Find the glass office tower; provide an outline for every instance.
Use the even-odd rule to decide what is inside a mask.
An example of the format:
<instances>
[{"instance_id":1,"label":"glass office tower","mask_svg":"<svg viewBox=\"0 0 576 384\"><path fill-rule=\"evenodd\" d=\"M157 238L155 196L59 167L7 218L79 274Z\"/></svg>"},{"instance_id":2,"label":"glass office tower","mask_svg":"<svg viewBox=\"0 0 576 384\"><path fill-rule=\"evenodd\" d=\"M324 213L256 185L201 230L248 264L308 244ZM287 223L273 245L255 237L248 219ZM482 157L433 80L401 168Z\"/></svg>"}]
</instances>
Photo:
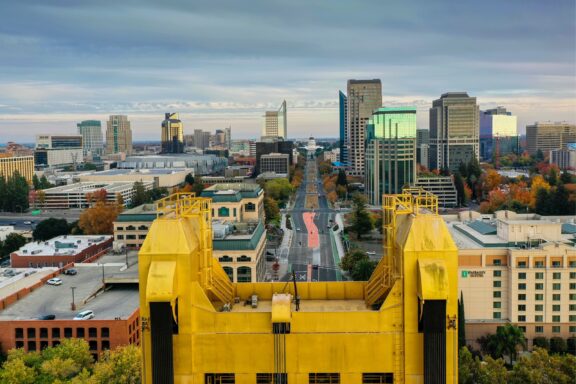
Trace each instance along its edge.
<instances>
[{"instance_id":1,"label":"glass office tower","mask_svg":"<svg viewBox=\"0 0 576 384\"><path fill-rule=\"evenodd\" d=\"M395 107L393 108L380 108L374 112L366 127L366 157L365 180L365 190L370 204L381 205L382 194L393 194L400 193L403 187L409 186L415 182L416 176L416 107Z\"/></svg>"}]
</instances>

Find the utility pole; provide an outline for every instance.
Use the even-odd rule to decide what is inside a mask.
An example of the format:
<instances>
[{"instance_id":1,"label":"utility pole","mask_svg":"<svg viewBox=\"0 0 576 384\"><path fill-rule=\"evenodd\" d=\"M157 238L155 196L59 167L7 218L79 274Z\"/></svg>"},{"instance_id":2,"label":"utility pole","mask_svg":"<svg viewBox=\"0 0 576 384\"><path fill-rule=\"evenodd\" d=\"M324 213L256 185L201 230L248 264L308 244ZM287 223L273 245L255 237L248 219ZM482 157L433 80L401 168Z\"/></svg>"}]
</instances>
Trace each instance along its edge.
<instances>
[{"instance_id":1,"label":"utility pole","mask_svg":"<svg viewBox=\"0 0 576 384\"><path fill-rule=\"evenodd\" d=\"M73 286L69 288L71 288L72 295L72 299L71 308L73 311L76 310L75 302L74 291L77 288Z\"/></svg>"},{"instance_id":2,"label":"utility pole","mask_svg":"<svg viewBox=\"0 0 576 384\"><path fill-rule=\"evenodd\" d=\"M104 265L103 263L101 264L102 268L102 283L104 286L105 282L105 274Z\"/></svg>"}]
</instances>

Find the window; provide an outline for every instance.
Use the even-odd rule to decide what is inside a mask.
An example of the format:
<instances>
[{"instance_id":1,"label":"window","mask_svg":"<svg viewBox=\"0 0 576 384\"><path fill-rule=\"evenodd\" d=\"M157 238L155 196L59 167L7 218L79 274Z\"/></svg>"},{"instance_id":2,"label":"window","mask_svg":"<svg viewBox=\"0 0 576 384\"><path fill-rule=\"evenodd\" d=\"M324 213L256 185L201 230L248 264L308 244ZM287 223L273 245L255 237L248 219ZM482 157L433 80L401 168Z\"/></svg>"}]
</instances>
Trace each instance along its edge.
<instances>
[{"instance_id":1,"label":"window","mask_svg":"<svg viewBox=\"0 0 576 384\"><path fill-rule=\"evenodd\" d=\"M237 209L235 208L233 208L233 216L236 217L237 215Z\"/></svg>"},{"instance_id":2,"label":"window","mask_svg":"<svg viewBox=\"0 0 576 384\"><path fill-rule=\"evenodd\" d=\"M89 349L92 351L96 351L97 349L97 341L95 340L90 340L89 343Z\"/></svg>"},{"instance_id":3,"label":"window","mask_svg":"<svg viewBox=\"0 0 576 384\"><path fill-rule=\"evenodd\" d=\"M148 227L145 225L140 225L138 228L138 230L142 231L147 230L148 230Z\"/></svg>"},{"instance_id":4,"label":"window","mask_svg":"<svg viewBox=\"0 0 576 384\"><path fill-rule=\"evenodd\" d=\"M41 341L40 342L40 349L43 350L49 347L49 342L47 340L43 340Z\"/></svg>"},{"instance_id":5,"label":"window","mask_svg":"<svg viewBox=\"0 0 576 384\"><path fill-rule=\"evenodd\" d=\"M496 266L500 266L501 264L501 259L494 259L493 261L493 265Z\"/></svg>"},{"instance_id":6,"label":"window","mask_svg":"<svg viewBox=\"0 0 576 384\"><path fill-rule=\"evenodd\" d=\"M570 283L569 285L569 289L572 290L576 290L576 283Z\"/></svg>"},{"instance_id":7,"label":"window","mask_svg":"<svg viewBox=\"0 0 576 384\"><path fill-rule=\"evenodd\" d=\"M28 351L36 351L36 342L34 341L28 341Z\"/></svg>"},{"instance_id":8,"label":"window","mask_svg":"<svg viewBox=\"0 0 576 384\"><path fill-rule=\"evenodd\" d=\"M535 307L535 311L543 311L543 305L541 304L536 304Z\"/></svg>"},{"instance_id":9,"label":"window","mask_svg":"<svg viewBox=\"0 0 576 384\"><path fill-rule=\"evenodd\" d=\"M136 239L136 235L132 234L128 235L126 235L126 239L129 240L134 240Z\"/></svg>"},{"instance_id":10,"label":"window","mask_svg":"<svg viewBox=\"0 0 576 384\"><path fill-rule=\"evenodd\" d=\"M223 268L226 273L228 276L231 282L233 282L233 269L232 267L224 266Z\"/></svg>"},{"instance_id":11,"label":"window","mask_svg":"<svg viewBox=\"0 0 576 384\"><path fill-rule=\"evenodd\" d=\"M524 315L519 315L518 318L518 322L525 322L526 320L526 316Z\"/></svg>"},{"instance_id":12,"label":"window","mask_svg":"<svg viewBox=\"0 0 576 384\"><path fill-rule=\"evenodd\" d=\"M535 285L535 289L538 290L543 290L544 286L543 283L536 283Z\"/></svg>"},{"instance_id":13,"label":"window","mask_svg":"<svg viewBox=\"0 0 576 384\"><path fill-rule=\"evenodd\" d=\"M105 338L108 337L109 337L110 332L108 327L105 327L101 328L101 337Z\"/></svg>"},{"instance_id":14,"label":"window","mask_svg":"<svg viewBox=\"0 0 576 384\"><path fill-rule=\"evenodd\" d=\"M570 260L569 263L569 267L576 267L576 260Z\"/></svg>"},{"instance_id":15,"label":"window","mask_svg":"<svg viewBox=\"0 0 576 384\"><path fill-rule=\"evenodd\" d=\"M553 312L560 312L560 310L561 306L559 305L553 305L552 308Z\"/></svg>"},{"instance_id":16,"label":"window","mask_svg":"<svg viewBox=\"0 0 576 384\"><path fill-rule=\"evenodd\" d=\"M237 281L240 282L251 282L251 269L252 268L243 266L244 267L239 267L237 270Z\"/></svg>"},{"instance_id":17,"label":"window","mask_svg":"<svg viewBox=\"0 0 576 384\"><path fill-rule=\"evenodd\" d=\"M52 338L60 338L60 329L58 328L52 328Z\"/></svg>"},{"instance_id":18,"label":"window","mask_svg":"<svg viewBox=\"0 0 576 384\"><path fill-rule=\"evenodd\" d=\"M493 308L501 308L501 302L493 302Z\"/></svg>"},{"instance_id":19,"label":"window","mask_svg":"<svg viewBox=\"0 0 576 384\"><path fill-rule=\"evenodd\" d=\"M16 328L15 331L15 337L17 338L21 338L25 337L23 335L23 328Z\"/></svg>"},{"instance_id":20,"label":"window","mask_svg":"<svg viewBox=\"0 0 576 384\"><path fill-rule=\"evenodd\" d=\"M525 280L526 278L526 273L524 272L520 272L522 273L518 273L518 279Z\"/></svg>"},{"instance_id":21,"label":"window","mask_svg":"<svg viewBox=\"0 0 576 384\"><path fill-rule=\"evenodd\" d=\"M243 255L237 258L238 263L239 262L249 262L251 261L251 257L245 256L247 255Z\"/></svg>"},{"instance_id":22,"label":"window","mask_svg":"<svg viewBox=\"0 0 576 384\"><path fill-rule=\"evenodd\" d=\"M526 305L522 304L520 305L518 305L518 311L526 311Z\"/></svg>"},{"instance_id":23,"label":"window","mask_svg":"<svg viewBox=\"0 0 576 384\"><path fill-rule=\"evenodd\" d=\"M336 384L340 383L340 377L339 373L310 373L309 376L309 384Z\"/></svg>"},{"instance_id":24,"label":"window","mask_svg":"<svg viewBox=\"0 0 576 384\"><path fill-rule=\"evenodd\" d=\"M572 323L576 322L576 315L569 315L569 322L573 322Z\"/></svg>"},{"instance_id":25,"label":"window","mask_svg":"<svg viewBox=\"0 0 576 384\"><path fill-rule=\"evenodd\" d=\"M560 301L561 299L561 294L553 294L552 297L553 301Z\"/></svg>"},{"instance_id":26,"label":"window","mask_svg":"<svg viewBox=\"0 0 576 384\"><path fill-rule=\"evenodd\" d=\"M576 279L576 272L570 272L570 279Z\"/></svg>"},{"instance_id":27,"label":"window","mask_svg":"<svg viewBox=\"0 0 576 384\"><path fill-rule=\"evenodd\" d=\"M219 258L220 263L221 262L233 262L233 258L229 256L225 255Z\"/></svg>"},{"instance_id":28,"label":"window","mask_svg":"<svg viewBox=\"0 0 576 384\"><path fill-rule=\"evenodd\" d=\"M519 261L517 267L520 268L526 268L526 261Z\"/></svg>"},{"instance_id":29,"label":"window","mask_svg":"<svg viewBox=\"0 0 576 384\"><path fill-rule=\"evenodd\" d=\"M72 328L64 328L64 337L67 338L71 338L72 336Z\"/></svg>"},{"instance_id":30,"label":"window","mask_svg":"<svg viewBox=\"0 0 576 384\"><path fill-rule=\"evenodd\" d=\"M538 268L544 268L544 262L542 261L536 261L535 263L535 267Z\"/></svg>"},{"instance_id":31,"label":"window","mask_svg":"<svg viewBox=\"0 0 576 384\"><path fill-rule=\"evenodd\" d=\"M543 301L543 294L535 294L535 300L538 301Z\"/></svg>"},{"instance_id":32,"label":"window","mask_svg":"<svg viewBox=\"0 0 576 384\"><path fill-rule=\"evenodd\" d=\"M235 382L235 377L234 373L216 373L218 374L210 373L206 373L205 376L205 384L234 384Z\"/></svg>"},{"instance_id":33,"label":"window","mask_svg":"<svg viewBox=\"0 0 576 384\"><path fill-rule=\"evenodd\" d=\"M538 272L535 274L535 278L538 279L543 279L544 277L544 273L542 272Z\"/></svg>"},{"instance_id":34,"label":"window","mask_svg":"<svg viewBox=\"0 0 576 384\"><path fill-rule=\"evenodd\" d=\"M553 279L556 280L560 280L561 278L561 273L559 272L554 272L553 275Z\"/></svg>"},{"instance_id":35,"label":"window","mask_svg":"<svg viewBox=\"0 0 576 384\"><path fill-rule=\"evenodd\" d=\"M501 291L494 291L493 294L493 298L500 298L501 296Z\"/></svg>"},{"instance_id":36,"label":"window","mask_svg":"<svg viewBox=\"0 0 576 384\"><path fill-rule=\"evenodd\" d=\"M501 281L493 281L493 287L498 288L502 287L501 286Z\"/></svg>"},{"instance_id":37,"label":"window","mask_svg":"<svg viewBox=\"0 0 576 384\"><path fill-rule=\"evenodd\" d=\"M572 333L576 333L576 326L569 326L569 332Z\"/></svg>"},{"instance_id":38,"label":"window","mask_svg":"<svg viewBox=\"0 0 576 384\"><path fill-rule=\"evenodd\" d=\"M138 239L143 240L146 238L146 235L144 235L140 234L139 236L138 234Z\"/></svg>"},{"instance_id":39,"label":"window","mask_svg":"<svg viewBox=\"0 0 576 384\"><path fill-rule=\"evenodd\" d=\"M124 235L118 235L116 236L118 240L123 240L124 239Z\"/></svg>"},{"instance_id":40,"label":"window","mask_svg":"<svg viewBox=\"0 0 576 384\"><path fill-rule=\"evenodd\" d=\"M362 384L392 384L393 382L393 373L363 373L362 376Z\"/></svg>"},{"instance_id":41,"label":"window","mask_svg":"<svg viewBox=\"0 0 576 384\"><path fill-rule=\"evenodd\" d=\"M24 342L22 341L16 341L15 346L17 349L20 348L24 348Z\"/></svg>"},{"instance_id":42,"label":"window","mask_svg":"<svg viewBox=\"0 0 576 384\"><path fill-rule=\"evenodd\" d=\"M110 348L110 341L108 340L103 340L101 343L101 349L104 350L109 350Z\"/></svg>"},{"instance_id":43,"label":"window","mask_svg":"<svg viewBox=\"0 0 576 384\"><path fill-rule=\"evenodd\" d=\"M544 327L542 326L536 326L535 328L535 332L538 333L543 333L544 331Z\"/></svg>"},{"instance_id":44,"label":"window","mask_svg":"<svg viewBox=\"0 0 576 384\"><path fill-rule=\"evenodd\" d=\"M561 266L561 262L559 261L552 261L552 268L560 268Z\"/></svg>"},{"instance_id":45,"label":"window","mask_svg":"<svg viewBox=\"0 0 576 384\"><path fill-rule=\"evenodd\" d=\"M518 294L518 300L522 301L526 300L526 294Z\"/></svg>"},{"instance_id":46,"label":"window","mask_svg":"<svg viewBox=\"0 0 576 384\"><path fill-rule=\"evenodd\" d=\"M501 317L501 312L493 312L493 319L500 319Z\"/></svg>"},{"instance_id":47,"label":"window","mask_svg":"<svg viewBox=\"0 0 576 384\"><path fill-rule=\"evenodd\" d=\"M524 283L519 283L518 285L518 289L521 290L526 290L526 284Z\"/></svg>"},{"instance_id":48,"label":"window","mask_svg":"<svg viewBox=\"0 0 576 384\"><path fill-rule=\"evenodd\" d=\"M569 299L572 300L576 300L576 294L570 293L569 295Z\"/></svg>"},{"instance_id":49,"label":"window","mask_svg":"<svg viewBox=\"0 0 576 384\"><path fill-rule=\"evenodd\" d=\"M576 311L576 304L570 304L569 306L569 310L572 311Z\"/></svg>"},{"instance_id":50,"label":"window","mask_svg":"<svg viewBox=\"0 0 576 384\"><path fill-rule=\"evenodd\" d=\"M526 326L520 326L518 327L525 335L526 331Z\"/></svg>"},{"instance_id":51,"label":"window","mask_svg":"<svg viewBox=\"0 0 576 384\"><path fill-rule=\"evenodd\" d=\"M553 316L552 317L552 322L556 322L556 323L560 322L560 315L555 315Z\"/></svg>"},{"instance_id":52,"label":"window","mask_svg":"<svg viewBox=\"0 0 576 384\"><path fill-rule=\"evenodd\" d=\"M493 272L493 276L496 277L501 277L501 271L499 270L494 270Z\"/></svg>"},{"instance_id":53,"label":"window","mask_svg":"<svg viewBox=\"0 0 576 384\"><path fill-rule=\"evenodd\" d=\"M90 329L89 327L89 337L92 338L96 338L97 336L97 328L95 328L91 327Z\"/></svg>"},{"instance_id":54,"label":"window","mask_svg":"<svg viewBox=\"0 0 576 384\"><path fill-rule=\"evenodd\" d=\"M80 338L84 338L85 336L85 329L83 328L77 328L76 331L76 337Z\"/></svg>"},{"instance_id":55,"label":"window","mask_svg":"<svg viewBox=\"0 0 576 384\"><path fill-rule=\"evenodd\" d=\"M561 283L554 283L552 288L554 289L552 290L561 290Z\"/></svg>"},{"instance_id":56,"label":"window","mask_svg":"<svg viewBox=\"0 0 576 384\"><path fill-rule=\"evenodd\" d=\"M252 203L246 203L244 207L246 212L255 212L256 208L256 205Z\"/></svg>"},{"instance_id":57,"label":"window","mask_svg":"<svg viewBox=\"0 0 576 384\"><path fill-rule=\"evenodd\" d=\"M221 217L228 217L230 215L229 208L225 207L220 207L218 210L218 216Z\"/></svg>"},{"instance_id":58,"label":"window","mask_svg":"<svg viewBox=\"0 0 576 384\"><path fill-rule=\"evenodd\" d=\"M555 333L560 333L560 328L562 327L558 326L552 326L552 332Z\"/></svg>"},{"instance_id":59,"label":"window","mask_svg":"<svg viewBox=\"0 0 576 384\"><path fill-rule=\"evenodd\" d=\"M543 315L535 315L535 322L543 322Z\"/></svg>"},{"instance_id":60,"label":"window","mask_svg":"<svg viewBox=\"0 0 576 384\"><path fill-rule=\"evenodd\" d=\"M35 338L36 330L35 328L27 328L27 337L30 338Z\"/></svg>"}]
</instances>

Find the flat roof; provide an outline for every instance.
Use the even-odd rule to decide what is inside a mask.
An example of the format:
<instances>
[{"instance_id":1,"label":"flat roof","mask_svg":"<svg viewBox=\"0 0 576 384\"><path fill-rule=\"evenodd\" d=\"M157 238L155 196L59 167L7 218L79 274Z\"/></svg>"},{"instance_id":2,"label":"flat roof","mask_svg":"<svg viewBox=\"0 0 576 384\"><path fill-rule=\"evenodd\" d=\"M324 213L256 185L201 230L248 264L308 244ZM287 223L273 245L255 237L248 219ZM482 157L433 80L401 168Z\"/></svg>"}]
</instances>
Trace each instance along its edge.
<instances>
[{"instance_id":1,"label":"flat roof","mask_svg":"<svg viewBox=\"0 0 576 384\"><path fill-rule=\"evenodd\" d=\"M90 246L103 243L113 238L113 236L105 235L94 235L72 236L68 235L66 236L61 236L45 241L34 241L26 244L13 253L19 256L52 256L75 255L81 252Z\"/></svg>"},{"instance_id":2,"label":"flat roof","mask_svg":"<svg viewBox=\"0 0 576 384\"><path fill-rule=\"evenodd\" d=\"M85 193L97 191L101 189L105 189L109 193L119 192L124 190L127 188L132 188L134 184L134 181L116 181L112 182L108 181L88 181L84 182L81 182L65 185L55 187L44 190L44 192L48 194L57 193ZM143 181L143 185L151 185L152 181Z\"/></svg>"},{"instance_id":3,"label":"flat roof","mask_svg":"<svg viewBox=\"0 0 576 384\"><path fill-rule=\"evenodd\" d=\"M137 169L139 170L131 169L113 169L91 173L90 176L105 176L128 175L168 175L186 172L187 174L192 170L188 168L173 168L167 169L155 168L150 169Z\"/></svg>"}]
</instances>

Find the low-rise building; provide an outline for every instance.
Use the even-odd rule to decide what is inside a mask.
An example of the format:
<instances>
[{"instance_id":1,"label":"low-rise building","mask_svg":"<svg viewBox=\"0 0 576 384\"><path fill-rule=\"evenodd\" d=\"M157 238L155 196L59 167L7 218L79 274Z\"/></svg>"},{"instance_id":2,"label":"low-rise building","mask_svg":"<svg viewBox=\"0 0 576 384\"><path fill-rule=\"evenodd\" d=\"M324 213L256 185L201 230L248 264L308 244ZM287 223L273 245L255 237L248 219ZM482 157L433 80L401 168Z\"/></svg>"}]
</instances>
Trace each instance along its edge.
<instances>
[{"instance_id":1,"label":"low-rise building","mask_svg":"<svg viewBox=\"0 0 576 384\"><path fill-rule=\"evenodd\" d=\"M61 166L75 164L83 163L83 140L82 135L51 135L43 134L36 136L35 161L35 165L40 168Z\"/></svg>"},{"instance_id":2,"label":"low-rise building","mask_svg":"<svg viewBox=\"0 0 576 384\"><path fill-rule=\"evenodd\" d=\"M416 181L414 186L417 188L421 188L428 192L432 193L438 197L438 203L440 207L453 207L457 206L457 192L453 180L451 176L442 177L438 176L417 176Z\"/></svg>"},{"instance_id":3,"label":"low-rise building","mask_svg":"<svg viewBox=\"0 0 576 384\"><path fill-rule=\"evenodd\" d=\"M51 266L62 267L70 263L77 263L96 258L104 254L112 245L112 236L103 235L81 236L68 236L64 235L45 241L35 241L27 244L10 254L11 266L15 268L26 268L30 267L35 268Z\"/></svg>"},{"instance_id":4,"label":"low-rise building","mask_svg":"<svg viewBox=\"0 0 576 384\"><path fill-rule=\"evenodd\" d=\"M38 198L38 206L45 209L59 209L82 208L88 208L91 203L88 198L89 194L104 190L106 191L106 201L110 203L114 203L118 201L118 196L121 195L125 206L130 206L134 193L134 182L130 181L126 182L91 182L87 181L68 185L64 185L48 189L42 191L43 196L42 199ZM151 190L154 184L152 181L142 181L145 190Z\"/></svg>"},{"instance_id":5,"label":"low-rise building","mask_svg":"<svg viewBox=\"0 0 576 384\"><path fill-rule=\"evenodd\" d=\"M550 153L549 160L550 164L554 164L558 166L562 170L576 170L576 143L572 143L568 145L567 149L561 149L551 150Z\"/></svg>"},{"instance_id":6,"label":"low-rise building","mask_svg":"<svg viewBox=\"0 0 576 384\"><path fill-rule=\"evenodd\" d=\"M288 154L274 153L264 154L260 157L260 173L273 172L279 174L288 175L289 171L290 163L290 157Z\"/></svg>"},{"instance_id":7,"label":"low-rise building","mask_svg":"<svg viewBox=\"0 0 576 384\"><path fill-rule=\"evenodd\" d=\"M156 204L144 204L134 208L124 211L118 215L117 219L113 222L114 230L114 240L115 248L118 248L122 245L129 249L140 249L146 237L150 226L157 216L156 208Z\"/></svg>"},{"instance_id":8,"label":"low-rise building","mask_svg":"<svg viewBox=\"0 0 576 384\"><path fill-rule=\"evenodd\" d=\"M128 181L133 182L152 182L155 188L162 187L171 190L183 184L187 175L190 174L194 175L194 170L185 168L172 168L170 169L112 169L104 171L80 174L78 178L80 182L124 182Z\"/></svg>"},{"instance_id":9,"label":"low-rise building","mask_svg":"<svg viewBox=\"0 0 576 384\"><path fill-rule=\"evenodd\" d=\"M216 184L204 190L201 194L202 197L207 197L212 199L212 217L218 220L234 222L253 222L264 221L264 208L263 204L264 196L264 190L257 184Z\"/></svg>"},{"instance_id":10,"label":"low-rise building","mask_svg":"<svg viewBox=\"0 0 576 384\"><path fill-rule=\"evenodd\" d=\"M117 163L117 168L126 169L159 169L188 168L194 170L194 175L208 175L220 172L224 170L228 164L228 159L212 155L186 154L161 154L163 155L141 156L129 156L124 160Z\"/></svg>"},{"instance_id":11,"label":"low-rise building","mask_svg":"<svg viewBox=\"0 0 576 384\"><path fill-rule=\"evenodd\" d=\"M0 154L0 177L4 177L6 179L10 179L16 171L17 172L26 179L31 184L34 172L34 156L22 156L18 157L11 154Z\"/></svg>"}]
</instances>

